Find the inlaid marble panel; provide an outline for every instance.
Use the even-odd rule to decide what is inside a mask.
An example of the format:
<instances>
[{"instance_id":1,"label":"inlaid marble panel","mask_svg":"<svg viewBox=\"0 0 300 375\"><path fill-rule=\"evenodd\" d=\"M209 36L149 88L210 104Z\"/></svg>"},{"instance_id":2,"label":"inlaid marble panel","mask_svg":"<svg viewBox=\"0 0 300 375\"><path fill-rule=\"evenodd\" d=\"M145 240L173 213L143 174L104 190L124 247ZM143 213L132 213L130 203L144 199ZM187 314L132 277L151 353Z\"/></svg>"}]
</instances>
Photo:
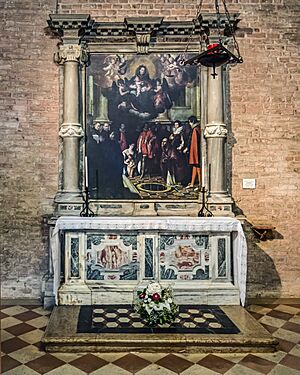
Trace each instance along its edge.
<instances>
[{"instance_id":1,"label":"inlaid marble panel","mask_svg":"<svg viewBox=\"0 0 300 375\"><path fill-rule=\"evenodd\" d=\"M144 270L146 279L147 278L153 278L154 276L154 247L153 249L154 243L154 239L152 238L145 238L145 270Z\"/></svg>"},{"instance_id":2,"label":"inlaid marble panel","mask_svg":"<svg viewBox=\"0 0 300 375\"><path fill-rule=\"evenodd\" d=\"M160 279L187 280L205 280L209 279L210 262L209 237L208 235L176 234L163 235L160 236L159 254L160 274Z\"/></svg>"},{"instance_id":3,"label":"inlaid marble panel","mask_svg":"<svg viewBox=\"0 0 300 375\"><path fill-rule=\"evenodd\" d=\"M225 277L227 276L226 271L226 245L225 238L219 238L218 241L218 276L221 277Z\"/></svg>"},{"instance_id":4,"label":"inlaid marble panel","mask_svg":"<svg viewBox=\"0 0 300 375\"><path fill-rule=\"evenodd\" d=\"M71 274L70 272L71 277L79 277L79 238L71 238Z\"/></svg>"},{"instance_id":5,"label":"inlaid marble panel","mask_svg":"<svg viewBox=\"0 0 300 375\"><path fill-rule=\"evenodd\" d=\"M87 234L86 249L86 280L110 280L114 281L129 280L137 280L140 266L140 261L137 249L137 235L133 233L124 235L116 233L103 233L99 234Z\"/></svg>"}]
</instances>

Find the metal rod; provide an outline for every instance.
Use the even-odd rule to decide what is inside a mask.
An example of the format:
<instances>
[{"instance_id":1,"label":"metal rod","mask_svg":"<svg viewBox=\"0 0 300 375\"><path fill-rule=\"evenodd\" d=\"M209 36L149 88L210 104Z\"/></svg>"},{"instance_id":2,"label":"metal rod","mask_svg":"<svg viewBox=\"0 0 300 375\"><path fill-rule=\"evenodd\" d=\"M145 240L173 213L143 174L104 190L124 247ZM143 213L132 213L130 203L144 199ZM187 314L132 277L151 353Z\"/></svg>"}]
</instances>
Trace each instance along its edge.
<instances>
[{"instance_id":1,"label":"metal rod","mask_svg":"<svg viewBox=\"0 0 300 375\"><path fill-rule=\"evenodd\" d=\"M209 182L208 189L208 194L210 197L211 193L211 164L209 164L208 173L208 184Z\"/></svg>"},{"instance_id":2,"label":"metal rod","mask_svg":"<svg viewBox=\"0 0 300 375\"><path fill-rule=\"evenodd\" d=\"M83 64L82 69L82 122L84 130L84 145L83 143L84 150L83 167L82 169L84 178L83 179L84 190L83 197L83 208L80 213L80 216L85 217L94 217L94 212L90 209L89 204L89 194L88 171L87 148L87 132L86 109L86 66L87 65Z\"/></svg>"}]
</instances>

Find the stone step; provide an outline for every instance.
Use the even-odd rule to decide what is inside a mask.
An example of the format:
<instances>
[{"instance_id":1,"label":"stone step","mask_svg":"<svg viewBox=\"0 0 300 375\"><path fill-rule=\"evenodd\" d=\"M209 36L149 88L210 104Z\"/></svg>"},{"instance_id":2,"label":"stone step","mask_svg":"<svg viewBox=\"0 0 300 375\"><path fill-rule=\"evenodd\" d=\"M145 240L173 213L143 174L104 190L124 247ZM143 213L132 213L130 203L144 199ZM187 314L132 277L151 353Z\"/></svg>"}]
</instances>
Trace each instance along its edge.
<instances>
[{"instance_id":1,"label":"stone step","mask_svg":"<svg viewBox=\"0 0 300 375\"><path fill-rule=\"evenodd\" d=\"M276 350L277 340L272 337L243 307L237 306L219 306L229 318L238 328L240 332L234 334L198 333L110 333L77 333L77 326L80 306L58 306L54 308L49 323L42 340L45 350L49 352L126 352L130 351L141 352L175 352L186 353L201 352L205 353L210 352L272 352Z\"/></svg>"}]
</instances>

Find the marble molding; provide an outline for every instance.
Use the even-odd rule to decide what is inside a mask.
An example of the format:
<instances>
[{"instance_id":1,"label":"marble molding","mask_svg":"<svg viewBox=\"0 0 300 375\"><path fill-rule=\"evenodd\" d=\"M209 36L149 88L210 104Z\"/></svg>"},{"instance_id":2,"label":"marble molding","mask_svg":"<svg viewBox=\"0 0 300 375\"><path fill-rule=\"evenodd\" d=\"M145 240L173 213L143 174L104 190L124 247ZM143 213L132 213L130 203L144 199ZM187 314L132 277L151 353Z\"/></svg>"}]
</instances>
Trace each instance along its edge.
<instances>
[{"instance_id":1,"label":"marble molding","mask_svg":"<svg viewBox=\"0 0 300 375\"><path fill-rule=\"evenodd\" d=\"M90 206L96 216L150 216L148 217L159 216L163 217L170 216L176 216L197 217L202 205L202 202L194 202L172 201L167 202L161 201L157 202L149 201L110 201L94 201L90 201ZM71 195L68 202L65 194L61 199L62 203L58 203L58 211L61 216L78 216L82 210L81 199L75 200ZM212 201L214 214L216 216L234 216L231 211L232 199L222 196L218 201ZM59 202L57 197L55 201Z\"/></svg>"}]
</instances>

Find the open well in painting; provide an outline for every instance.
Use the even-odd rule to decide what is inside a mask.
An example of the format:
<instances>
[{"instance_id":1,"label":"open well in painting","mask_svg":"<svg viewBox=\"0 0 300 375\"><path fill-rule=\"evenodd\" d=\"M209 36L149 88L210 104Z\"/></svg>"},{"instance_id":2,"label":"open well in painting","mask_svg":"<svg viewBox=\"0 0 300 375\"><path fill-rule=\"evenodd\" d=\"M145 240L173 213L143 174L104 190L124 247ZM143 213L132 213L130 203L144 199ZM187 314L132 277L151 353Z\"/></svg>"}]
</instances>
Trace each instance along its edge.
<instances>
[{"instance_id":1,"label":"open well in painting","mask_svg":"<svg viewBox=\"0 0 300 375\"><path fill-rule=\"evenodd\" d=\"M174 53L153 53L149 55L123 54L92 54L87 72L87 144L89 196L96 199L171 200L195 200L199 197L200 175L191 189L189 185L192 177L192 167L196 162L191 156L191 147L196 150L198 167L201 163L200 144L200 135L192 140L193 127L188 120L192 115L196 120L200 115L200 82L196 66L184 66L180 63L182 55Z\"/></svg>"}]
</instances>

